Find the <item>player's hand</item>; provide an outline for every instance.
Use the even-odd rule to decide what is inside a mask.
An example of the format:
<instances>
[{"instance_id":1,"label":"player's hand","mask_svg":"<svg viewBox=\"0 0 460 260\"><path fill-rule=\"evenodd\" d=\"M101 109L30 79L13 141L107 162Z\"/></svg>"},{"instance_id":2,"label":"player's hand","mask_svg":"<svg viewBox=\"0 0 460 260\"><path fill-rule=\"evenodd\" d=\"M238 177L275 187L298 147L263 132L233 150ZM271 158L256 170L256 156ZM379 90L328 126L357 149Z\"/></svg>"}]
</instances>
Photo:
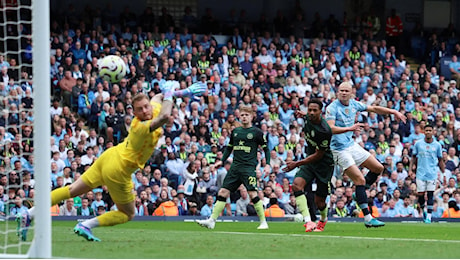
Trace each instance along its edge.
<instances>
[{"instance_id":1,"label":"player's hand","mask_svg":"<svg viewBox=\"0 0 460 260\"><path fill-rule=\"evenodd\" d=\"M354 125L350 127L350 131L361 130L364 126L364 124L362 123L358 123L354 124Z\"/></svg>"},{"instance_id":2,"label":"player's hand","mask_svg":"<svg viewBox=\"0 0 460 260\"><path fill-rule=\"evenodd\" d=\"M292 162L287 162L285 167L281 169L283 170L281 171L287 172L291 171L297 167L297 162L291 161Z\"/></svg>"},{"instance_id":3,"label":"player's hand","mask_svg":"<svg viewBox=\"0 0 460 260\"><path fill-rule=\"evenodd\" d=\"M398 111L397 110L394 114L395 117L400 120L404 122L405 123L406 123L406 119L407 119L405 115Z\"/></svg>"},{"instance_id":4,"label":"player's hand","mask_svg":"<svg viewBox=\"0 0 460 260\"><path fill-rule=\"evenodd\" d=\"M308 114L304 111L300 110L296 110L295 112L295 116L298 117L303 117L307 115Z\"/></svg>"},{"instance_id":5,"label":"player's hand","mask_svg":"<svg viewBox=\"0 0 460 260\"><path fill-rule=\"evenodd\" d=\"M213 166L217 169L221 164L222 166L222 161L219 161L213 164Z\"/></svg>"},{"instance_id":6,"label":"player's hand","mask_svg":"<svg viewBox=\"0 0 460 260\"><path fill-rule=\"evenodd\" d=\"M192 94L196 96L200 96L204 94L206 92L207 88L208 87L204 84L200 82L197 82L188 87L188 88L191 93Z\"/></svg>"}]
</instances>

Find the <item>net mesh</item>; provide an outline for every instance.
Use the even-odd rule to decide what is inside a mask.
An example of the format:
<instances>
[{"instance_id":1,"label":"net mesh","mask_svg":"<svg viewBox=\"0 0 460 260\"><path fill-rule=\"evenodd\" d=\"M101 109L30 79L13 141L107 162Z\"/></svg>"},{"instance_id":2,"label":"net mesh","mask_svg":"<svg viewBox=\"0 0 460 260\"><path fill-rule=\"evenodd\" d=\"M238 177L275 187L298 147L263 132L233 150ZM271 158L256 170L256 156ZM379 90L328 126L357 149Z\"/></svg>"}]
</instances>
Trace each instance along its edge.
<instances>
[{"instance_id":1,"label":"net mesh","mask_svg":"<svg viewBox=\"0 0 460 260\"><path fill-rule=\"evenodd\" d=\"M32 74L32 49L31 36L32 28L31 1L0 0L0 65L1 69L0 94L0 195L0 254L26 254L30 246L33 236L33 227L31 227L26 241L22 241L18 235L17 224L14 220L16 213L20 213L33 205L34 192L33 187L34 182L33 159L33 107L32 93L33 89Z\"/></svg>"}]
</instances>

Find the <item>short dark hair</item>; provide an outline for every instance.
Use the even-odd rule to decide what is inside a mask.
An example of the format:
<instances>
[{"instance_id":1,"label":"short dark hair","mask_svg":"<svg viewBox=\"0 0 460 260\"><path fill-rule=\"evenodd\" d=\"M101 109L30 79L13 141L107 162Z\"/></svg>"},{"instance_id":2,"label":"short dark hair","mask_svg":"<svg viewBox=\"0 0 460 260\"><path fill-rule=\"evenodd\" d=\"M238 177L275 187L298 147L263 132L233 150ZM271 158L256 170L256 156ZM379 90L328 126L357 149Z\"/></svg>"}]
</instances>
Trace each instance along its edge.
<instances>
[{"instance_id":1,"label":"short dark hair","mask_svg":"<svg viewBox=\"0 0 460 260\"><path fill-rule=\"evenodd\" d=\"M317 104L321 110L323 108L323 104L322 101L316 98L314 98L310 100L309 99L308 106L311 104Z\"/></svg>"},{"instance_id":2,"label":"short dark hair","mask_svg":"<svg viewBox=\"0 0 460 260\"><path fill-rule=\"evenodd\" d=\"M430 123L426 123L424 127L424 129L429 128L433 128L433 127Z\"/></svg>"}]
</instances>

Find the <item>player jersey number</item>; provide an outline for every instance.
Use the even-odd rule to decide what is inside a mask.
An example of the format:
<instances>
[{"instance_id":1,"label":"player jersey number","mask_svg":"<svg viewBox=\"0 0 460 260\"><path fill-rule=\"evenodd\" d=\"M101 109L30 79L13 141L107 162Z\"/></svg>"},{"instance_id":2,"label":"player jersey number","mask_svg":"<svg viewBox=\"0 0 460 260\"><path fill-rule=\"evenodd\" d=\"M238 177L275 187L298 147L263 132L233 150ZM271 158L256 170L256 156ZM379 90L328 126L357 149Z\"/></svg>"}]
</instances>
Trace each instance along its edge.
<instances>
[{"instance_id":1,"label":"player jersey number","mask_svg":"<svg viewBox=\"0 0 460 260\"><path fill-rule=\"evenodd\" d=\"M249 183L250 185L255 186L257 185L256 177L252 176L250 176L248 177Z\"/></svg>"}]
</instances>

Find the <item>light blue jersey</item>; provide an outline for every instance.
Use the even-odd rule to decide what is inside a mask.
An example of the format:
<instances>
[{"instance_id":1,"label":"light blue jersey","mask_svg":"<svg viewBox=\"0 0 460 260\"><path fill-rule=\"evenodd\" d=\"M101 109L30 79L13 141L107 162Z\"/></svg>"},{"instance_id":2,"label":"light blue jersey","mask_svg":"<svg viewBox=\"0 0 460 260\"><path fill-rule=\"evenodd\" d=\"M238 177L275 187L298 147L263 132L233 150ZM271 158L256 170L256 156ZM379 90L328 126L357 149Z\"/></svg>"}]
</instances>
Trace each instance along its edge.
<instances>
[{"instance_id":1,"label":"light blue jersey","mask_svg":"<svg viewBox=\"0 0 460 260\"><path fill-rule=\"evenodd\" d=\"M327 107L326 112L326 120L335 120L335 126L342 127L352 127L355 123L356 113L367 110L367 105L354 100L350 100L348 106L343 105L339 100L335 100ZM353 132L350 131L345 133L339 134L333 134L331 141L331 150L343 150L353 145L354 142L352 138Z\"/></svg>"},{"instance_id":2,"label":"light blue jersey","mask_svg":"<svg viewBox=\"0 0 460 260\"><path fill-rule=\"evenodd\" d=\"M438 176L437 177L438 167L438 159L442 157L442 148L439 142L434 140L430 143L426 143L424 139L416 142L413 148L413 155L417 157L417 165L416 178L423 181L436 180Z\"/></svg>"}]
</instances>

